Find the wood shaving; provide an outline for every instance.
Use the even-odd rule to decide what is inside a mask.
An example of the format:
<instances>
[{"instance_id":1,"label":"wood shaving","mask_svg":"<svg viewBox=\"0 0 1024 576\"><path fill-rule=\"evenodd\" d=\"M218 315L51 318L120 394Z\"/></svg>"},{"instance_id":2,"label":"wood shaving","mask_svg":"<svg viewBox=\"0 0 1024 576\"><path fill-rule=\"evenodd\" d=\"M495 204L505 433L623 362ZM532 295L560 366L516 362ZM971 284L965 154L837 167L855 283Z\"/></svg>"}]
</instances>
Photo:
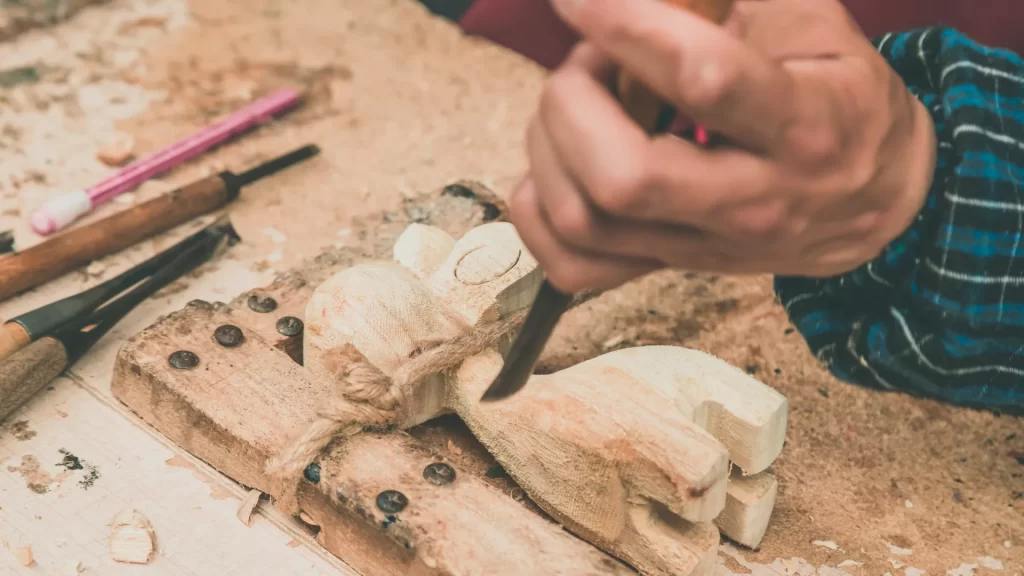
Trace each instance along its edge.
<instances>
[{"instance_id":1,"label":"wood shaving","mask_svg":"<svg viewBox=\"0 0 1024 576\"><path fill-rule=\"evenodd\" d=\"M81 562L77 561L71 561L63 566L61 573L61 576L76 576L84 572L84 568Z\"/></svg>"},{"instance_id":2,"label":"wood shaving","mask_svg":"<svg viewBox=\"0 0 1024 576\"><path fill-rule=\"evenodd\" d=\"M828 548L834 550L839 550L839 545L833 541L814 540L816 541L812 541L812 545Z\"/></svg>"},{"instance_id":3,"label":"wood shaving","mask_svg":"<svg viewBox=\"0 0 1024 576\"><path fill-rule=\"evenodd\" d=\"M30 567L35 564L33 551L30 545L17 547L14 551L15 556L19 564L24 567Z\"/></svg>"},{"instance_id":4,"label":"wood shaving","mask_svg":"<svg viewBox=\"0 0 1024 576\"><path fill-rule=\"evenodd\" d=\"M912 550L908 548L902 548L891 543L887 542L889 548L891 553L898 556L904 556L912 554Z\"/></svg>"},{"instance_id":5,"label":"wood shaving","mask_svg":"<svg viewBox=\"0 0 1024 576\"><path fill-rule=\"evenodd\" d=\"M145 564L149 562L155 550L155 533L149 520L141 512L129 506L120 512L113 518L110 541L110 555L113 560L124 563Z\"/></svg>"},{"instance_id":6,"label":"wood shaving","mask_svg":"<svg viewBox=\"0 0 1024 576\"><path fill-rule=\"evenodd\" d=\"M263 494L260 490L253 489L248 492L239 505L236 515L241 522L247 526L251 526L251 517Z\"/></svg>"},{"instance_id":7,"label":"wood shaving","mask_svg":"<svg viewBox=\"0 0 1024 576\"><path fill-rule=\"evenodd\" d=\"M463 450L457 446L449 439L447 442L447 448L450 453L457 455L463 455Z\"/></svg>"},{"instance_id":8,"label":"wood shaving","mask_svg":"<svg viewBox=\"0 0 1024 576\"><path fill-rule=\"evenodd\" d=\"M133 137L129 135L120 135L111 142L105 145L98 151L96 156L98 160L108 166L115 167L123 166L133 155L135 143Z\"/></svg>"}]
</instances>

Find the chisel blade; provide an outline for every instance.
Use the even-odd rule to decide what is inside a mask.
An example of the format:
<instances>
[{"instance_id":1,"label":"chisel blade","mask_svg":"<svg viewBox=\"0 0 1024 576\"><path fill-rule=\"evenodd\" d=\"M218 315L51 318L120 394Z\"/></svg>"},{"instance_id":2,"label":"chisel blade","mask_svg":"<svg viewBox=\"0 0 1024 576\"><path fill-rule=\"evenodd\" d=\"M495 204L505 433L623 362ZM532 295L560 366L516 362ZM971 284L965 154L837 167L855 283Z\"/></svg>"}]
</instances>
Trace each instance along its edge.
<instances>
[{"instance_id":1,"label":"chisel blade","mask_svg":"<svg viewBox=\"0 0 1024 576\"><path fill-rule=\"evenodd\" d=\"M504 399L518 392L527 382L545 345L563 313L568 309L572 302L573 296L559 292L546 279L540 287L534 302L517 336L510 349L501 371L481 398L484 402Z\"/></svg>"}]
</instances>

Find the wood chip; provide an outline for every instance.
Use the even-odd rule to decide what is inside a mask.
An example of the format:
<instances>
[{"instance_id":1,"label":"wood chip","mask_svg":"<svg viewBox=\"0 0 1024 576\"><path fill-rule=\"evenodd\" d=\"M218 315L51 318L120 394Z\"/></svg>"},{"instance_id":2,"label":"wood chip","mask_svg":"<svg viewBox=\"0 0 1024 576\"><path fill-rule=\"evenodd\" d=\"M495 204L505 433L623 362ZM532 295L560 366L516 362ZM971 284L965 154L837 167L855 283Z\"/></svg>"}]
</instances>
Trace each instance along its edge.
<instances>
[{"instance_id":1,"label":"wood chip","mask_svg":"<svg viewBox=\"0 0 1024 576\"><path fill-rule=\"evenodd\" d=\"M828 541L816 540L811 542L813 545L828 548L834 550L839 550L838 544L833 541Z\"/></svg>"},{"instance_id":2,"label":"wood chip","mask_svg":"<svg viewBox=\"0 0 1024 576\"><path fill-rule=\"evenodd\" d=\"M128 135L120 135L111 142L105 145L98 151L96 156L98 160L108 166L115 167L123 166L133 156L134 148L134 138Z\"/></svg>"},{"instance_id":3,"label":"wood chip","mask_svg":"<svg viewBox=\"0 0 1024 576\"><path fill-rule=\"evenodd\" d=\"M149 562L155 549L155 533L149 520L141 512L129 506L117 514L113 519L110 540L110 550L111 558L118 562L140 564L145 564Z\"/></svg>"},{"instance_id":4,"label":"wood chip","mask_svg":"<svg viewBox=\"0 0 1024 576\"><path fill-rule=\"evenodd\" d=\"M447 442L447 447L449 452L456 455L463 455L463 450L457 446L449 439Z\"/></svg>"},{"instance_id":5,"label":"wood chip","mask_svg":"<svg viewBox=\"0 0 1024 576\"><path fill-rule=\"evenodd\" d=\"M251 526L251 517L263 493L259 490L254 489L249 491L238 507L236 515L241 522L247 526Z\"/></svg>"},{"instance_id":6,"label":"wood chip","mask_svg":"<svg viewBox=\"0 0 1024 576\"><path fill-rule=\"evenodd\" d=\"M34 565L34 555L30 545L17 547L14 551L15 556L19 564L24 567L30 567Z\"/></svg>"}]
</instances>

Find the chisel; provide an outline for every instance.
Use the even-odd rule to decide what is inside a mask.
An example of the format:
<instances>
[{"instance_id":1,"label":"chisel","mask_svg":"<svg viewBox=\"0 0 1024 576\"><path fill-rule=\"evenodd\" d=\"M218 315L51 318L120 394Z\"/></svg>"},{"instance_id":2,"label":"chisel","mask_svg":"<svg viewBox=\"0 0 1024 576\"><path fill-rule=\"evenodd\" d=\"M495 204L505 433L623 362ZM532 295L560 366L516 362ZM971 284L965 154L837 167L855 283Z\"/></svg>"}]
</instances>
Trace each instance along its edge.
<instances>
[{"instance_id":1,"label":"chisel","mask_svg":"<svg viewBox=\"0 0 1024 576\"><path fill-rule=\"evenodd\" d=\"M320 152L316 145L309 145L261 164L241 174L225 171L202 179L96 222L68 231L28 249L0 259L0 301L58 277L90 262L121 250L197 217L220 209L237 198L242 187L313 156Z\"/></svg>"},{"instance_id":2,"label":"chisel","mask_svg":"<svg viewBox=\"0 0 1024 576\"><path fill-rule=\"evenodd\" d=\"M132 309L159 290L208 260L215 252L225 238L236 234L230 224L216 222L172 249L175 257L133 289L83 318L64 324L52 332L30 343L0 362L0 422L3 420L80 358Z\"/></svg>"},{"instance_id":3,"label":"chisel","mask_svg":"<svg viewBox=\"0 0 1024 576\"><path fill-rule=\"evenodd\" d=\"M114 297L141 281L166 265L192 245L202 241L208 234L204 229L179 243L111 279L82 292L43 306L15 317L0 325L0 360L6 358L32 342L53 332L65 324L80 320Z\"/></svg>"},{"instance_id":4,"label":"chisel","mask_svg":"<svg viewBox=\"0 0 1024 576\"><path fill-rule=\"evenodd\" d=\"M570 306L574 297L559 291L545 279L541 285L534 302L515 340L511 346L501 371L482 397L481 401L496 401L509 397L521 389L527 382L559 319ZM629 75L620 71L616 76L614 90L617 98L629 116L648 133L653 135L669 129L676 115L675 110L658 96ZM731 12L734 0L664 0L682 9L688 10L717 24L723 24Z\"/></svg>"}]
</instances>

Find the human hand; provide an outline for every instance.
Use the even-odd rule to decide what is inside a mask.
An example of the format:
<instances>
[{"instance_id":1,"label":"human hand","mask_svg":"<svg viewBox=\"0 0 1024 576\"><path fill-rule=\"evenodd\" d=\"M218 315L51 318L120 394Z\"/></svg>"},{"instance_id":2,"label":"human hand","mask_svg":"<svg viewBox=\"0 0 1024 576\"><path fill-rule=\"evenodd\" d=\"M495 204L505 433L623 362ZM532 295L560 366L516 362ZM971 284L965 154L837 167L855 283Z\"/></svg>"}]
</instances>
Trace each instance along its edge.
<instances>
[{"instance_id":1,"label":"human hand","mask_svg":"<svg viewBox=\"0 0 1024 576\"><path fill-rule=\"evenodd\" d=\"M510 197L511 220L555 287L567 292L611 288L662 266L724 273L829 276L849 271L872 258L908 227L922 206L932 180L936 149L932 118L864 36L837 0L739 0L724 28L659 0L552 0L561 17L583 37L571 56L549 77L526 138L530 172ZM690 118L726 140L726 144L707 149L670 135L650 137L626 115L607 88L614 66L620 66Z\"/></svg>"}]
</instances>

